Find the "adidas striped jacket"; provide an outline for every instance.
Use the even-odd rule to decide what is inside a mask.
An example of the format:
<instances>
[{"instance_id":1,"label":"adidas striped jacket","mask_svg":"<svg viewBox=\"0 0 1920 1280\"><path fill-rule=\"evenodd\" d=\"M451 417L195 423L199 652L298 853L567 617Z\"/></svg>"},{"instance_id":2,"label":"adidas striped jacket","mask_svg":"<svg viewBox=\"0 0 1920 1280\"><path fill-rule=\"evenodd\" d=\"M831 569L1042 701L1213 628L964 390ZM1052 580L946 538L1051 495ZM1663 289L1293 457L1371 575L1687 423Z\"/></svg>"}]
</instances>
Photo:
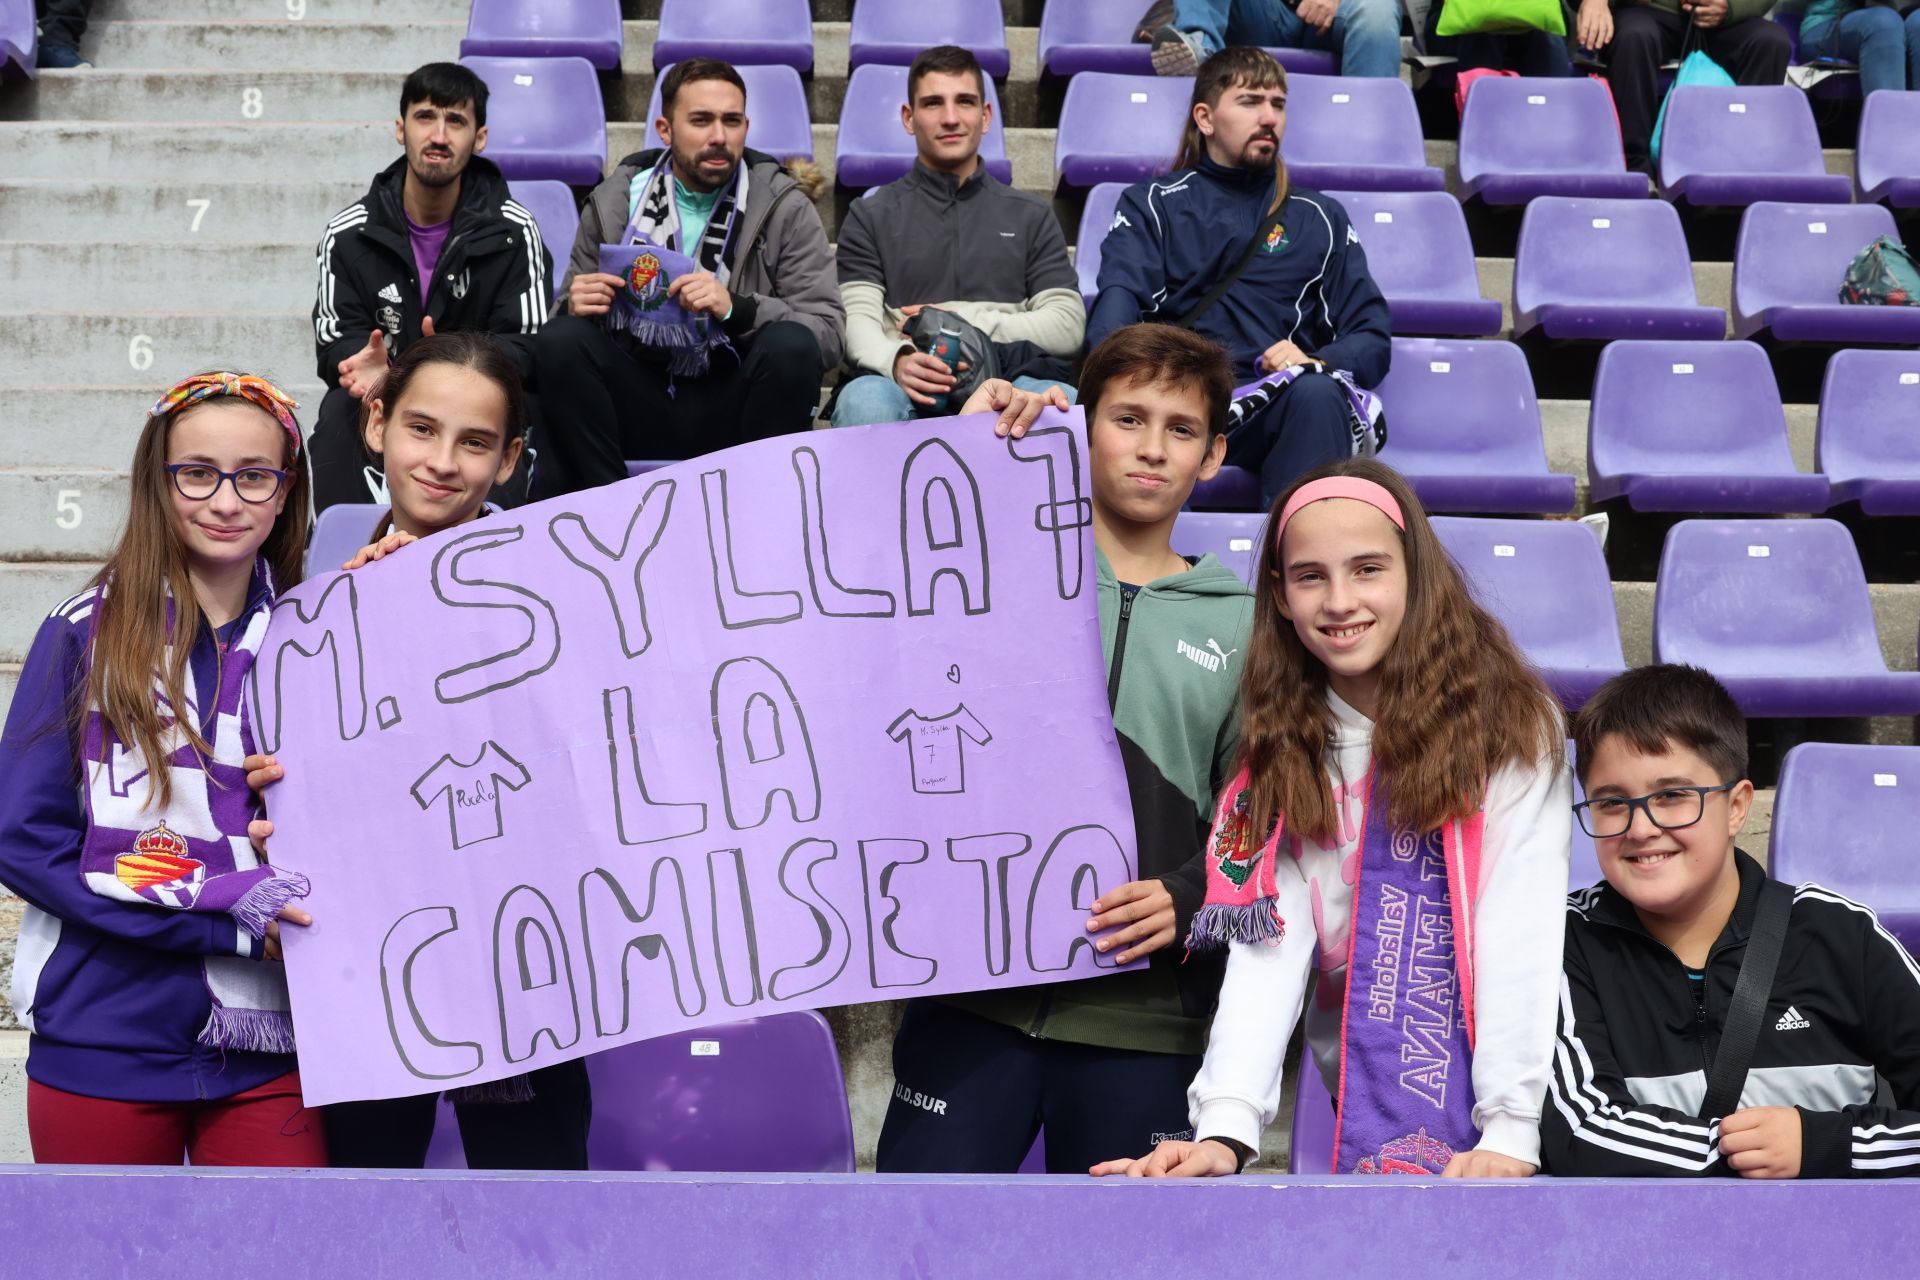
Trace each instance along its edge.
<instances>
[{"instance_id":1,"label":"adidas striped jacket","mask_svg":"<svg viewBox=\"0 0 1920 1280\"><path fill-rule=\"evenodd\" d=\"M1699 1118L1711 1053L1716 1052L1765 874L1752 858L1737 852L1741 888L1734 914L1712 948L1705 969L1702 1018L1684 965L1646 931L1625 899L1604 883L1570 895L1553 1074L1541 1126L1543 1171L1560 1176L1732 1176L1719 1148L1718 1118ZM1830 1178L1920 1175L1920 967L1868 908L1812 883L1796 887L1788 931L1740 1106L1796 1106L1802 1118L1801 1176Z\"/></svg>"},{"instance_id":2,"label":"adidas striped jacket","mask_svg":"<svg viewBox=\"0 0 1920 1280\"><path fill-rule=\"evenodd\" d=\"M335 215L324 229L316 249L317 283L313 315L319 375L330 388L339 386L338 364L365 347L374 328L383 329L395 357L422 334L422 317L432 316L436 332L477 331L497 335L525 375L530 369L532 342L548 312L553 266L533 215L513 199L498 166L476 155L466 167L452 223L423 302L402 203L406 163L404 155L374 178L367 194Z\"/></svg>"}]
</instances>

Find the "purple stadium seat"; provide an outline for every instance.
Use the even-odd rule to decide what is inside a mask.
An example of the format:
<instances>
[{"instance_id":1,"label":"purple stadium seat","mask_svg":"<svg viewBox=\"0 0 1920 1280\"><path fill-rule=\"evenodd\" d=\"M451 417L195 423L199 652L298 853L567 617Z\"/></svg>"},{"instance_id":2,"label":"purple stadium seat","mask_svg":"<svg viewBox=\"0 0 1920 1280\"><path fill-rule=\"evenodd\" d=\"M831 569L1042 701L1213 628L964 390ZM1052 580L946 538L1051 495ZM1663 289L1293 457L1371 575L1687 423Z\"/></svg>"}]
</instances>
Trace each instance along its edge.
<instances>
[{"instance_id":1,"label":"purple stadium seat","mask_svg":"<svg viewBox=\"0 0 1920 1280\"><path fill-rule=\"evenodd\" d=\"M1837 296L1850 261L1880 235L1897 237L1893 216L1885 206L1875 204L1847 205L1756 203L1742 217L1735 253L1732 296L1736 337L1770 336L1774 341L1848 345L1907 345L1920 343L1920 308L1841 304Z\"/></svg>"},{"instance_id":2,"label":"purple stadium seat","mask_svg":"<svg viewBox=\"0 0 1920 1280\"><path fill-rule=\"evenodd\" d=\"M511 179L552 179L580 187L599 183L607 155L606 116L596 73L591 63L580 57L516 58L475 56L462 58L461 63L480 76L490 89L487 156Z\"/></svg>"},{"instance_id":3,"label":"purple stadium seat","mask_svg":"<svg viewBox=\"0 0 1920 1280\"><path fill-rule=\"evenodd\" d=\"M424 1165L425 1168L454 1170L468 1168L456 1110L443 1092L436 1104L435 1123Z\"/></svg>"},{"instance_id":4,"label":"purple stadium seat","mask_svg":"<svg viewBox=\"0 0 1920 1280\"><path fill-rule=\"evenodd\" d=\"M1572 510L1576 497L1574 477L1548 471L1538 406L1525 356L1513 343L1395 337L1390 373L1379 388L1389 426L1389 440L1379 458L1405 475L1428 511L1556 513Z\"/></svg>"},{"instance_id":5,"label":"purple stadium seat","mask_svg":"<svg viewBox=\"0 0 1920 1280\"><path fill-rule=\"evenodd\" d=\"M1132 36L1145 7L1141 0L1049 0L1043 7L1039 32L1039 60L1043 75L1069 77L1088 71L1146 75L1152 72L1149 45L1132 43ZM1289 73L1337 74L1337 56L1325 51L1297 49L1270 49Z\"/></svg>"},{"instance_id":6,"label":"purple stadium seat","mask_svg":"<svg viewBox=\"0 0 1920 1280\"><path fill-rule=\"evenodd\" d=\"M1624 496L1634 510L1645 511L1736 513L1822 512L1829 504L1827 478L1798 472L1791 453L1784 410L1767 354L1753 342L1615 342L1601 352L1592 389L1589 438L1590 500L1596 503Z\"/></svg>"},{"instance_id":7,"label":"purple stadium seat","mask_svg":"<svg viewBox=\"0 0 1920 1280\"><path fill-rule=\"evenodd\" d=\"M1719 86L1685 85L1673 90L1662 135L1659 162L1659 185L1662 196L1700 206L1739 206L1765 200L1847 203L1852 199L1849 179L1826 172L1814 118L1805 93L1795 85Z\"/></svg>"},{"instance_id":8,"label":"purple stadium seat","mask_svg":"<svg viewBox=\"0 0 1920 1280\"><path fill-rule=\"evenodd\" d=\"M672 460L628 460L624 463L628 479L639 476L672 464Z\"/></svg>"},{"instance_id":9,"label":"purple stadium seat","mask_svg":"<svg viewBox=\"0 0 1920 1280\"><path fill-rule=\"evenodd\" d=\"M1605 878L1599 867L1595 843L1576 820L1571 827L1569 870L1569 891L1574 892L1592 886ZM1575 770L1572 774L1573 803L1582 803L1586 797L1578 774ZM1575 753L1573 740L1567 741L1567 757L1570 769L1573 769Z\"/></svg>"},{"instance_id":10,"label":"purple stadium seat","mask_svg":"<svg viewBox=\"0 0 1920 1280\"><path fill-rule=\"evenodd\" d=\"M1036 1133L1033 1144L1016 1172L1023 1175L1046 1173L1046 1156L1044 1128Z\"/></svg>"},{"instance_id":11,"label":"purple stadium seat","mask_svg":"<svg viewBox=\"0 0 1920 1280\"><path fill-rule=\"evenodd\" d=\"M1773 877L1788 883L1811 882L1873 908L1882 925L1911 952L1920 953L1920 877L1915 877L1910 854L1915 830L1920 828L1920 747L1902 746L1804 743L1789 750L1781 768L1770 833L1768 868Z\"/></svg>"},{"instance_id":12,"label":"purple stadium seat","mask_svg":"<svg viewBox=\"0 0 1920 1280\"><path fill-rule=\"evenodd\" d=\"M472 0L467 33L460 46L461 55L516 57L580 56L602 70L617 70L624 42L620 0Z\"/></svg>"},{"instance_id":13,"label":"purple stadium seat","mask_svg":"<svg viewBox=\"0 0 1920 1280\"><path fill-rule=\"evenodd\" d=\"M658 32L653 54L656 72L685 58L699 56L717 58L736 65L784 64L804 73L812 69L814 59L812 18L808 0L662 0Z\"/></svg>"},{"instance_id":14,"label":"purple stadium seat","mask_svg":"<svg viewBox=\"0 0 1920 1280\"><path fill-rule=\"evenodd\" d=\"M1827 364L1821 391L1815 463L1830 482L1833 503L1858 502L1864 515L1920 515L1920 406L1920 352L1845 350L1836 353ZM1884 92L1871 95L1868 101L1884 96Z\"/></svg>"},{"instance_id":15,"label":"purple stadium seat","mask_svg":"<svg viewBox=\"0 0 1920 1280\"><path fill-rule=\"evenodd\" d=\"M771 64L736 66L745 86L749 123L748 146L784 160L793 157L815 158L807 95L799 73L788 65ZM661 116L661 81L670 67L663 68L655 78L645 118L649 124ZM897 107L893 119L897 121Z\"/></svg>"},{"instance_id":16,"label":"purple stadium seat","mask_svg":"<svg viewBox=\"0 0 1920 1280\"><path fill-rule=\"evenodd\" d=\"M818 1012L783 1013L668 1035L607 1050L588 1058L595 1110L589 1137L589 1166L595 1170L825 1173L855 1171L853 1136L844 1079L831 1030Z\"/></svg>"},{"instance_id":17,"label":"purple stadium seat","mask_svg":"<svg viewBox=\"0 0 1920 1280\"><path fill-rule=\"evenodd\" d=\"M1828 519L1798 520L1684 520L1669 530L1657 574L1652 653L1654 661L1690 663L1710 670L1727 686L1747 715L1766 717L1906 716L1920 713L1920 672L1889 672L1884 661L1861 560L1846 528Z\"/></svg>"},{"instance_id":18,"label":"purple stadium seat","mask_svg":"<svg viewBox=\"0 0 1920 1280\"><path fill-rule=\"evenodd\" d=\"M1295 75L1289 78L1288 122L1281 146L1292 180L1307 188L1372 191L1444 190L1443 171L1428 164L1417 110L1409 85L1398 79Z\"/></svg>"},{"instance_id":19,"label":"purple stadium seat","mask_svg":"<svg viewBox=\"0 0 1920 1280\"><path fill-rule=\"evenodd\" d=\"M1645 176L1627 172L1610 94L1605 84L1584 76L1561 78L1523 78L1487 76L1472 83L1460 122L1459 153L1462 199L1477 196L1489 205L1523 205L1537 195L1609 198L1644 198L1648 192Z\"/></svg>"},{"instance_id":20,"label":"purple stadium seat","mask_svg":"<svg viewBox=\"0 0 1920 1280\"><path fill-rule=\"evenodd\" d=\"M316 519L308 541L305 559L305 574L309 577L337 570L358 551L372 541L372 533L389 507L371 504L337 504L323 509Z\"/></svg>"},{"instance_id":21,"label":"purple stadium seat","mask_svg":"<svg viewBox=\"0 0 1920 1280\"><path fill-rule=\"evenodd\" d=\"M837 184L854 188L875 186L896 180L911 171L915 156L914 139L900 126L900 108L907 102L907 67L869 64L854 69L850 76L839 122L835 162ZM1010 185L1013 179L1012 163L1006 154L1004 119L994 84L990 80L986 87L994 119L982 139L979 155L995 178Z\"/></svg>"},{"instance_id":22,"label":"purple stadium seat","mask_svg":"<svg viewBox=\"0 0 1920 1280\"><path fill-rule=\"evenodd\" d=\"M1055 168L1060 182L1070 186L1089 186L1109 182L1132 183L1164 173L1179 147L1192 89L1191 78L1083 72L1068 83L1056 138Z\"/></svg>"},{"instance_id":23,"label":"purple stadium seat","mask_svg":"<svg viewBox=\"0 0 1920 1280\"><path fill-rule=\"evenodd\" d=\"M1310 1048L1303 1052L1300 1063L1290 1146L1290 1171L1294 1176L1331 1174L1336 1111Z\"/></svg>"},{"instance_id":24,"label":"purple stadium seat","mask_svg":"<svg viewBox=\"0 0 1920 1280\"><path fill-rule=\"evenodd\" d=\"M1260 549L1267 517L1264 512L1209 512L1183 511L1177 515L1171 535L1171 546L1178 555L1196 557L1210 552L1251 586L1257 569Z\"/></svg>"},{"instance_id":25,"label":"purple stadium seat","mask_svg":"<svg viewBox=\"0 0 1920 1280\"><path fill-rule=\"evenodd\" d=\"M0 80L15 79L32 79L36 72L37 48L37 30L33 0L0 0Z\"/></svg>"},{"instance_id":26,"label":"purple stadium seat","mask_svg":"<svg viewBox=\"0 0 1920 1280\"><path fill-rule=\"evenodd\" d=\"M1897 91L1881 90L1866 97L1858 133L1855 169L1859 201L1884 202L1901 209L1920 208L1920 90Z\"/></svg>"},{"instance_id":27,"label":"purple stadium seat","mask_svg":"<svg viewBox=\"0 0 1920 1280\"><path fill-rule=\"evenodd\" d=\"M1598 200L1540 197L1529 203L1523 217L1515 262L1513 312L1516 338L1537 329L1556 340L1668 339L1723 338L1727 319L1721 309L1698 305L1688 249L1677 213L1669 203L1649 200Z\"/></svg>"},{"instance_id":28,"label":"purple stadium seat","mask_svg":"<svg viewBox=\"0 0 1920 1280\"><path fill-rule=\"evenodd\" d=\"M1434 516L1434 531L1462 572L1480 604L1496 616L1569 711L1578 707L1604 682L1625 669L1613 588L1599 540L1593 531L1576 521L1536 521Z\"/></svg>"},{"instance_id":29,"label":"purple stadium seat","mask_svg":"<svg viewBox=\"0 0 1920 1280\"><path fill-rule=\"evenodd\" d=\"M921 0L863 0L854 7L850 33L850 68L872 63L907 66L924 49L948 43L971 49L989 77L1004 78L1009 74L1010 64L1000 0L947 0L931 12L921 8Z\"/></svg>"},{"instance_id":30,"label":"purple stadium seat","mask_svg":"<svg viewBox=\"0 0 1920 1280\"><path fill-rule=\"evenodd\" d=\"M1118 201L1128 184L1115 182L1098 184L1089 191L1078 229L1075 251L1075 264L1083 297L1090 309L1097 294L1097 284L1101 258L1101 245L1112 224Z\"/></svg>"},{"instance_id":31,"label":"purple stadium seat","mask_svg":"<svg viewBox=\"0 0 1920 1280\"><path fill-rule=\"evenodd\" d=\"M509 183L510 193L514 200L532 213L544 243L552 258L554 297L558 297L560 285L565 277L579 221L578 207L571 190L565 183L549 180L517 180Z\"/></svg>"},{"instance_id":32,"label":"purple stadium seat","mask_svg":"<svg viewBox=\"0 0 1920 1280\"><path fill-rule=\"evenodd\" d=\"M1259 477L1255 472L1233 465L1223 465L1212 480L1201 480L1195 487L1186 506L1186 510L1243 512L1260 510L1262 506Z\"/></svg>"},{"instance_id":33,"label":"purple stadium seat","mask_svg":"<svg viewBox=\"0 0 1920 1280\"><path fill-rule=\"evenodd\" d=\"M1462 337L1495 335L1502 327L1502 304L1480 295L1474 255L1465 218L1458 201L1446 192L1353 192L1327 191L1345 209L1364 246L1369 272L1389 303L1394 334Z\"/></svg>"}]
</instances>

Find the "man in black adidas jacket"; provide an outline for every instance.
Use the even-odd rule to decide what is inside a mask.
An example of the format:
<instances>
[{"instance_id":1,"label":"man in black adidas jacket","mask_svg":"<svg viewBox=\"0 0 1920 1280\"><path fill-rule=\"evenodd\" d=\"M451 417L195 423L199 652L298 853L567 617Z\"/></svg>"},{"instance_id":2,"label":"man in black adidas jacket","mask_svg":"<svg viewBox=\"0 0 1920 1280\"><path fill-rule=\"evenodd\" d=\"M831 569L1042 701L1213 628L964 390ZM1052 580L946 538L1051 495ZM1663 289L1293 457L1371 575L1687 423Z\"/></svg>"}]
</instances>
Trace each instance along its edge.
<instances>
[{"instance_id":1,"label":"man in black adidas jacket","mask_svg":"<svg viewBox=\"0 0 1920 1280\"><path fill-rule=\"evenodd\" d=\"M552 263L532 214L513 200L500 169L476 154L485 147L487 87L472 71L455 63L432 63L413 71L403 86L395 136L406 152L375 178L367 194L331 219L317 247L318 286L313 312L319 374L329 388L318 410L309 452L316 512L336 503L386 503L385 477L360 443L360 404L406 345L432 332L485 331L499 336L525 375L531 369L531 346L551 300Z\"/></svg>"},{"instance_id":2,"label":"man in black adidas jacket","mask_svg":"<svg viewBox=\"0 0 1920 1280\"><path fill-rule=\"evenodd\" d=\"M1783 944L1737 1108L1722 1116L1699 1115L1767 878L1757 862L1733 846L1750 804L1744 719L1723 686L1698 668L1664 665L1633 669L1602 687L1574 720L1577 768L1589 798L1578 809L1607 881L1569 897L1561 1008L1553 1074L1541 1124L1543 1171L1560 1176L1882 1177L1920 1174L1920 968L1868 908L1813 884L1795 886Z\"/></svg>"}]
</instances>

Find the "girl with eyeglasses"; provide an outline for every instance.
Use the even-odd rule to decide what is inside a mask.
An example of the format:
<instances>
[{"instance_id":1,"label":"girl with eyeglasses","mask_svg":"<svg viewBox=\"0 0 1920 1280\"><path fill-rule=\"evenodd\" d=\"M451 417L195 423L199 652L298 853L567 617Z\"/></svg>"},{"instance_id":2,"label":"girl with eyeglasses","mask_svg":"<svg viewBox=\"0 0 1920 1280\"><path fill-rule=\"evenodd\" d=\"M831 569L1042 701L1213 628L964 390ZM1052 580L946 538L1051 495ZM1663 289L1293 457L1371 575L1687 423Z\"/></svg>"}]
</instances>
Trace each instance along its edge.
<instances>
[{"instance_id":1,"label":"girl with eyeglasses","mask_svg":"<svg viewBox=\"0 0 1920 1280\"><path fill-rule=\"evenodd\" d=\"M302 1102L280 947L280 925L312 922L296 901L307 893L305 878L279 871L266 859L265 826L243 764L254 744L243 685L264 637L275 593L300 581L306 538L307 483L293 401L264 378L224 371L189 376L153 405L134 451L127 518L117 546L87 589L53 609L28 653L0 743L0 879L27 900L13 971L12 1004L29 1031L28 1127L37 1162L75 1163L312 1166L327 1163L322 1123Z\"/></svg>"}]
</instances>

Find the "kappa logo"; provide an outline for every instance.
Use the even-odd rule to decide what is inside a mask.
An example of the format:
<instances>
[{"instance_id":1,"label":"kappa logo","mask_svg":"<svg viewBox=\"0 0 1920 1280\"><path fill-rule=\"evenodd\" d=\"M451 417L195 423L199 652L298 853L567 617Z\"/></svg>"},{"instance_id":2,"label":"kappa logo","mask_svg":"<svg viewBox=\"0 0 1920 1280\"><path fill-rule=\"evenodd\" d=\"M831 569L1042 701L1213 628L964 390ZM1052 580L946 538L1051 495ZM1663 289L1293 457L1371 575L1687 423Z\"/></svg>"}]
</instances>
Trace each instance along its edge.
<instances>
[{"instance_id":1,"label":"kappa logo","mask_svg":"<svg viewBox=\"0 0 1920 1280\"><path fill-rule=\"evenodd\" d=\"M1125 226L1131 227L1132 225L1123 211L1116 210L1114 218L1109 227L1109 231Z\"/></svg>"},{"instance_id":2,"label":"kappa logo","mask_svg":"<svg viewBox=\"0 0 1920 1280\"><path fill-rule=\"evenodd\" d=\"M378 297L391 303L398 304L402 302L402 297L396 283L389 283L378 292Z\"/></svg>"},{"instance_id":3,"label":"kappa logo","mask_svg":"<svg viewBox=\"0 0 1920 1280\"><path fill-rule=\"evenodd\" d=\"M1360 239L1355 228L1350 224L1347 230L1347 243L1352 244L1357 244L1361 243Z\"/></svg>"},{"instance_id":4,"label":"kappa logo","mask_svg":"<svg viewBox=\"0 0 1920 1280\"><path fill-rule=\"evenodd\" d=\"M1775 1031L1786 1031L1807 1029L1811 1027L1811 1022L1801 1015L1795 1006L1790 1006L1775 1024Z\"/></svg>"},{"instance_id":5,"label":"kappa logo","mask_svg":"<svg viewBox=\"0 0 1920 1280\"><path fill-rule=\"evenodd\" d=\"M1177 653L1205 669L1216 673L1222 671L1231 657L1238 652L1238 648L1231 650L1223 650L1215 639L1209 638L1204 649L1199 648L1184 640L1177 640Z\"/></svg>"}]
</instances>

